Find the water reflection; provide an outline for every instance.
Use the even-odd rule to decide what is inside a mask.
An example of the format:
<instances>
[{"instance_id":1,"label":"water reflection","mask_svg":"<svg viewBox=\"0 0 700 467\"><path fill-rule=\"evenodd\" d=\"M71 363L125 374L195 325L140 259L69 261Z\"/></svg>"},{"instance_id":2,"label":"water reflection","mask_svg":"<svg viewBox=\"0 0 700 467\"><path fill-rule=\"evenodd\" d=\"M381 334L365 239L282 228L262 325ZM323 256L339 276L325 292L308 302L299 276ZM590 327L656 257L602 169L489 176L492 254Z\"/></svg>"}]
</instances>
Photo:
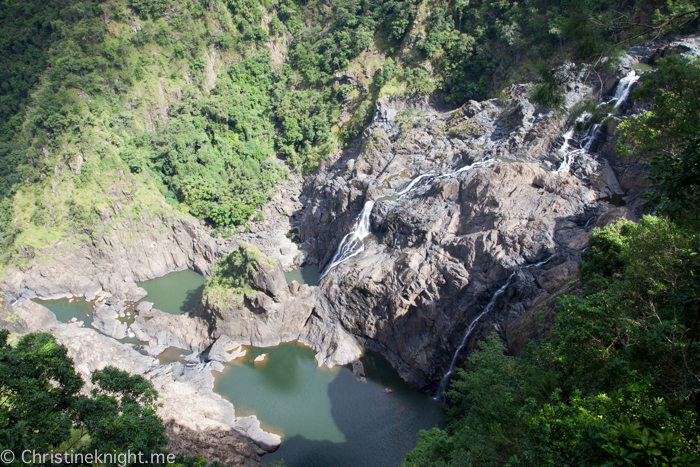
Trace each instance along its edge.
<instances>
[{"instance_id":1,"label":"water reflection","mask_svg":"<svg viewBox=\"0 0 700 467\"><path fill-rule=\"evenodd\" d=\"M205 277L191 270L185 270L183 271L175 272L159 278L138 283L138 285L146 290L148 294L145 300L154 303L154 308L172 314L181 314L190 311L198 305L201 299L204 287Z\"/></svg>"},{"instance_id":2,"label":"water reflection","mask_svg":"<svg viewBox=\"0 0 700 467\"><path fill-rule=\"evenodd\" d=\"M215 391L232 402L238 416L257 414L264 428L284 435L282 446L277 452L265 456L262 461L267 462L283 459L288 467L303 466L390 466L400 464L404 456L415 444L419 430L443 424L442 407L426 395L418 392L406 385L385 359L375 353L369 352L363 357L368 383L364 384L356 381L349 367L337 367L331 370L317 367L312 350L295 343L264 349L250 348L248 354L238 362L228 364L225 372L216 376ZM252 359L263 353L267 354L266 361L254 364Z\"/></svg>"}]
</instances>

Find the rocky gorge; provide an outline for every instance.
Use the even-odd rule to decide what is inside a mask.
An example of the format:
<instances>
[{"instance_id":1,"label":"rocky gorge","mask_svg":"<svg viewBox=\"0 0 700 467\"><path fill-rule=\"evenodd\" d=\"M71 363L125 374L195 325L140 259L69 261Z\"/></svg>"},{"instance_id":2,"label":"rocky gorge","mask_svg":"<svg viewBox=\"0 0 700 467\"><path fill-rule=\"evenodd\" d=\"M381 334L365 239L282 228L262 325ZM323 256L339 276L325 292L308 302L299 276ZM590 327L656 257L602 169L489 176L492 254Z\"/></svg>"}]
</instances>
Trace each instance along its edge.
<instances>
[{"instance_id":1,"label":"rocky gorge","mask_svg":"<svg viewBox=\"0 0 700 467\"><path fill-rule=\"evenodd\" d=\"M212 392L213 374L241 345L272 346L295 339L314 349L318 365L343 365L357 361L364 347L382 354L408 383L437 397L451 371L488 333L497 332L513 354L519 354L526 340L547 332L559 295L575 292L577 265L591 231L623 216L634 220L640 213L640 196L646 188L640 164L619 160L612 151L616 123L639 110L629 99L599 132L563 137L574 122L568 112L591 97L609 101L633 64L651 60L659 53L698 53L696 37L632 48L618 73L587 85L581 75L569 81L564 113L538 107L529 101L527 85L514 85L501 97L451 110L434 101L385 97L379 100L374 119L357 142L326 159L310 178L285 181L265 208L265 222L251 225L251 231L224 239L212 237L205 226L188 216L173 213L118 220L119 205L100 212L104 232L86 245L59 245L40 252L26 252L25 265L3 273L4 313L12 318L14 332L49 330L65 345L83 376L108 364L151 379L164 401L160 413L167 426L173 452L193 452L234 465L256 465L261 454L279 446L279 437L262 431L256 418L236 418L233 406ZM118 321L125 308L147 296L136 282L188 268L208 275L214 262L243 245L252 245L262 253L249 279L253 290L224 305L205 302L188 314L169 315L142 301L135 307L136 319L130 326ZM29 300L80 296L96 301L93 326L102 332L57 322L47 309ZM317 264L324 275L317 286L287 284L283 272L303 264ZM193 350L188 364L161 365L152 357L172 345ZM144 343L144 354L111 338L125 337L128 328ZM357 240L344 255L336 252L353 234ZM612 199L624 198L625 206L614 206ZM589 147L569 152L573 145Z\"/></svg>"}]
</instances>

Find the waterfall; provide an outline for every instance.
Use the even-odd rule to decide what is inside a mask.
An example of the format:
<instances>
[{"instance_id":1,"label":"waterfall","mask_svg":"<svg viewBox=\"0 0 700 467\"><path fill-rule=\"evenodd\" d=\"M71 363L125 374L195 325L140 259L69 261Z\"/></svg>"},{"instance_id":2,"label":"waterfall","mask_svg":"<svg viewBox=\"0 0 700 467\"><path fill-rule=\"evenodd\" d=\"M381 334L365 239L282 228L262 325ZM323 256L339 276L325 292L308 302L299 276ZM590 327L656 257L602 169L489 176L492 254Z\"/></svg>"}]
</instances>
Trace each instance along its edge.
<instances>
[{"instance_id":1,"label":"waterfall","mask_svg":"<svg viewBox=\"0 0 700 467\"><path fill-rule=\"evenodd\" d=\"M616 88L614 96L609 102L615 102L614 107L617 110L630 96L632 85L638 81L640 77L633 70L620 80ZM574 133L574 129L570 128L564 136L565 142L559 150L564 153L564 158L561 165L556 171L556 173L569 172L574 158L575 153L569 152L569 142ZM584 144L583 149L586 153L590 153L592 146L598 137L602 126L599 122L590 126L581 140ZM585 111L576 121L581 122L592 115ZM612 113L608 113L608 117L612 116Z\"/></svg>"},{"instance_id":2,"label":"waterfall","mask_svg":"<svg viewBox=\"0 0 700 467\"><path fill-rule=\"evenodd\" d=\"M471 333L476 326L477 322L485 315L491 311L495 305L496 301L503 293L511 283L514 277L524 269L542 266L551 260L556 255L552 255L541 262L524 266L515 270L508 278L505 284L493 294L489 302L475 319L468 326L459 346L455 352L452 359L447 373L443 376L434 399L439 400L444 400L443 394L446 390L449 382L454 373L458 357L460 353L466 345L469 337Z\"/></svg>"},{"instance_id":3,"label":"waterfall","mask_svg":"<svg viewBox=\"0 0 700 467\"><path fill-rule=\"evenodd\" d=\"M331 269L363 251L364 251L364 245L363 240L370 234L370 219L375 200L368 200L365 204L352 231L348 234L344 236L333 257L331 262L324 270L319 280L323 278Z\"/></svg>"},{"instance_id":4,"label":"waterfall","mask_svg":"<svg viewBox=\"0 0 700 467\"><path fill-rule=\"evenodd\" d=\"M586 141L584 146L584 150L589 154L591 147L593 143L597 138L601 124L594 124L589 127L584 136L583 140Z\"/></svg>"},{"instance_id":5,"label":"waterfall","mask_svg":"<svg viewBox=\"0 0 700 467\"><path fill-rule=\"evenodd\" d=\"M484 159L486 160L479 161L461 168L453 172L448 173L440 176L439 178L444 178L451 177L472 169L489 167L497 162L493 159Z\"/></svg>"},{"instance_id":6,"label":"waterfall","mask_svg":"<svg viewBox=\"0 0 700 467\"><path fill-rule=\"evenodd\" d=\"M479 161L463 167L455 171L437 176L431 173L422 174L413 179L406 188L396 194L398 195L398 199L400 199L415 189L420 181L426 178L436 178L441 179L455 176L466 171L477 168L484 168L493 165L496 161L493 159L484 159L486 160Z\"/></svg>"},{"instance_id":7,"label":"waterfall","mask_svg":"<svg viewBox=\"0 0 700 467\"><path fill-rule=\"evenodd\" d=\"M634 69L627 75L621 79L617 86L613 100L616 101L614 108L616 109L620 107L628 98L630 94L632 85L638 81L640 77L636 73Z\"/></svg>"},{"instance_id":8,"label":"waterfall","mask_svg":"<svg viewBox=\"0 0 700 467\"><path fill-rule=\"evenodd\" d=\"M633 70L620 80L616 88L614 96L610 102L615 102L614 109L620 108L627 100L630 96L632 85L638 81L640 77L636 74L635 70ZM592 146L598 137L602 125L598 123L591 126L586 133L584 139L586 142L584 149L587 153L591 150ZM612 113L608 113L608 117L612 116Z\"/></svg>"},{"instance_id":9,"label":"waterfall","mask_svg":"<svg viewBox=\"0 0 700 467\"><path fill-rule=\"evenodd\" d=\"M564 142L559 150L559 151L564 153L564 157L562 162L558 169L554 172L558 173L569 172L573 161L573 155L569 151L569 142L574 134L574 128L572 128L564 134Z\"/></svg>"},{"instance_id":10,"label":"waterfall","mask_svg":"<svg viewBox=\"0 0 700 467\"><path fill-rule=\"evenodd\" d=\"M370 217L375 201L371 200L366 202L358 218L353 231L343 237L331 261L321 275L319 280L326 276L331 269L365 250L363 240L370 234ZM437 178L442 178L451 177L474 168L479 168L488 167L494 164L495 160L491 159L487 159L482 161L471 164L449 173L438 176ZM437 177L431 173L425 173L416 177L410 182L406 188L396 193L399 200L416 188L422 179Z\"/></svg>"},{"instance_id":11,"label":"waterfall","mask_svg":"<svg viewBox=\"0 0 700 467\"><path fill-rule=\"evenodd\" d=\"M395 194L400 198L411 191L417 184L419 182L423 179L427 177L431 177L435 176L431 173L425 173L427 174L422 174L413 179L405 189Z\"/></svg>"}]
</instances>

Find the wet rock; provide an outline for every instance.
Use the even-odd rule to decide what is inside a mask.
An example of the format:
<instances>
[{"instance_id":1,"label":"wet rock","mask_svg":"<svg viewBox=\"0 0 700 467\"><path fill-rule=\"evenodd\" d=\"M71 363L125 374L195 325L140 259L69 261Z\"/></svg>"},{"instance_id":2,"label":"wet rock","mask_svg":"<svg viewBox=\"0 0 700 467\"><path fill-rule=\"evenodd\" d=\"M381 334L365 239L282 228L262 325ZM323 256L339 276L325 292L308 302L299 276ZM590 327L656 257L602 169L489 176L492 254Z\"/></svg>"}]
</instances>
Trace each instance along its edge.
<instances>
[{"instance_id":1,"label":"wet rock","mask_svg":"<svg viewBox=\"0 0 700 467\"><path fill-rule=\"evenodd\" d=\"M235 428L239 431L247 436L257 447L258 454L263 454L267 452L273 452L278 449L281 443L281 437L273 433L266 432L261 429L259 420L254 416L249 416L236 419Z\"/></svg>"},{"instance_id":2,"label":"wet rock","mask_svg":"<svg viewBox=\"0 0 700 467\"><path fill-rule=\"evenodd\" d=\"M352 362L352 368L353 374L358 382L367 383L364 367L360 360L356 360Z\"/></svg>"}]
</instances>

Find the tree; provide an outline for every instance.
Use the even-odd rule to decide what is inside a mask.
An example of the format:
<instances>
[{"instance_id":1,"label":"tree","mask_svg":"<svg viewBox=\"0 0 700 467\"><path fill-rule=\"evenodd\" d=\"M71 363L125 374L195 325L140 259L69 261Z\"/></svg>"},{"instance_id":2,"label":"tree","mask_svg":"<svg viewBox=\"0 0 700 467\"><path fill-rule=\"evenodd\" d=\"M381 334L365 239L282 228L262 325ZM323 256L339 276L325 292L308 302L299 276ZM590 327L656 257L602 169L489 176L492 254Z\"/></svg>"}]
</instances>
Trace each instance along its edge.
<instances>
[{"instance_id":1,"label":"tree","mask_svg":"<svg viewBox=\"0 0 700 467\"><path fill-rule=\"evenodd\" d=\"M658 68L653 72L643 74L639 81L641 86L634 91L635 98L651 100L651 109L622 122L619 128L622 136L622 144L618 144L618 152L624 156L633 155L649 160L661 153L679 155L688 140L700 130L700 64L695 60L684 59L679 56L672 56L658 61Z\"/></svg>"},{"instance_id":2,"label":"tree","mask_svg":"<svg viewBox=\"0 0 700 467\"><path fill-rule=\"evenodd\" d=\"M653 73L645 73L640 80L642 86L634 92L637 98L652 99L651 109L621 123L619 128L622 138L616 149L622 157L636 157L651 164L647 175L656 190L649 195L650 205L679 222L700 225L700 66L697 61L673 56L659 61L658 69Z\"/></svg>"},{"instance_id":3,"label":"tree","mask_svg":"<svg viewBox=\"0 0 700 467\"><path fill-rule=\"evenodd\" d=\"M164 426L155 412L157 395L150 382L139 376L132 376L111 366L93 373L91 379L94 386L90 397L80 394L85 383L76 372L64 346L58 344L52 335L45 333L26 334L11 346L8 342L9 331L0 330L0 447L18 453L28 449L44 453L95 452L119 454L127 451L148 453L162 449L167 443ZM17 457L16 464L21 465L21 459Z\"/></svg>"}]
</instances>

